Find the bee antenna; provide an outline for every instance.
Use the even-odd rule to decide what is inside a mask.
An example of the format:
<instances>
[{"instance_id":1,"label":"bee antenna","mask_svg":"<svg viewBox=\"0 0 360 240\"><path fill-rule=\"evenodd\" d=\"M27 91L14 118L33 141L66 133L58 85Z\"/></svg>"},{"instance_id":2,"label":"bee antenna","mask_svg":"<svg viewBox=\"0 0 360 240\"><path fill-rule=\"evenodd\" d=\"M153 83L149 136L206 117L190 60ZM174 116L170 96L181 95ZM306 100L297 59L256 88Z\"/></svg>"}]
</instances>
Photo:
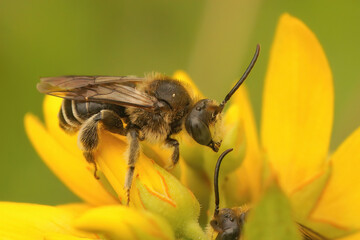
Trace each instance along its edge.
<instances>
[{"instance_id":1,"label":"bee antenna","mask_svg":"<svg viewBox=\"0 0 360 240\"><path fill-rule=\"evenodd\" d=\"M220 112L222 111L225 105L232 96L242 84L245 80L251 71L255 64L259 55L260 49L260 44L257 44L255 53L249 65L244 73L240 79L236 84L230 91L226 96L220 105Z\"/></svg>"},{"instance_id":2,"label":"bee antenna","mask_svg":"<svg viewBox=\"0 0 360 240\"><path fill-rule=\"evenodd\" d=\"M214 182L215 200L215 207L214 216L218 215L219 211L219 199L218 182L218 178L220 167L222 160L227 154L233 150L233 148L231 148L226 150L222 153L217 161L214 174Z\"/></svg>"}]
</instances>

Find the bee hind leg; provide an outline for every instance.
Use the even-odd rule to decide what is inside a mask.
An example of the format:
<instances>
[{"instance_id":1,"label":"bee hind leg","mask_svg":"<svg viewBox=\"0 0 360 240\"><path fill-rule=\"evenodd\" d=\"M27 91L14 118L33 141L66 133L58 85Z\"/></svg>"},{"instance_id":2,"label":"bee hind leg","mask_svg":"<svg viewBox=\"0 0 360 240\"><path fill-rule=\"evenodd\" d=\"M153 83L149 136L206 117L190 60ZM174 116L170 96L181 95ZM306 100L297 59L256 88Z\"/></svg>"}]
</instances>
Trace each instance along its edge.
<instances>
[{"instance_id":1,"label":"bee hind leg","mask_svg":"<svg viewBox=\"0 0 360 240\"><path fill-rule=\"evenodd\" d=\"M125 180L125 185L124 187L126 191L127 199L127 205L129 205L130 199L130 191L132 183L135 168L135 164L140 155L139 134L138 130L135 128L130 128L129 127L127 136L130 144L129 149L128 164L128 168Z\"/></svg>"},{"instance_id":2,"label":"bee hind leg","mask_svg":"<svg viewBox=\"0 0 360 240\"><path fill-rule=\"evenodd\" d=\"M97 165L95 161L94 155L94 151L98 145L99 141L98 130L98 123L101 121L105 129L111 132L123 135L125 135L126 131L123 126L121 119L117 114L110 110L101 110L100 112L94 115L85 121L80 130L78 138L78 143L80 147L83 151L83 155L88 162L94 165L95 170L94 171L94 178L99 179L97 175Z\"/></svg>"},{"instance_id":3,"label":"bee hind leg","mask_svg":"<svg viewBox=\"0 0 360 240\"><path fill-rule=\"evenodd\" d=\"M165 141L166 146L171 147L173 148L173 152L171 157L172 163L172 165L168 168L171 169L177 164L177 163L179 159L180 154L179 153L179 142L175 139L168 137Z\"/></svg>"}]
</instances>

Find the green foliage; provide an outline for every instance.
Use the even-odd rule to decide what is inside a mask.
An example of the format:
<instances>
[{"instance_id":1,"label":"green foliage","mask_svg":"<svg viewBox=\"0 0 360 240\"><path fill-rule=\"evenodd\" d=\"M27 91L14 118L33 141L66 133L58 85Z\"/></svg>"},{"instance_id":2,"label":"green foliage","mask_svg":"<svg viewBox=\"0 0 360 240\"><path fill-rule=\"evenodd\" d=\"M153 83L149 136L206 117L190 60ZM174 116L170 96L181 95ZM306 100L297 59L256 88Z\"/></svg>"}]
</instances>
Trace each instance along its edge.
<instances>
[{"instance_id":1,"label":"green foliage","mask_svg":"<svg viewBox=\"0 0 360 240\"><path fill-rule=\"evenodd\" d=\"M265 194L258 204L250 211L249 217L244 232L246 240L301 240L301 237L293 220L292 213L289 200L286 197L276 185L272 185L267 190Z\"/></svg>"}]
</instances>

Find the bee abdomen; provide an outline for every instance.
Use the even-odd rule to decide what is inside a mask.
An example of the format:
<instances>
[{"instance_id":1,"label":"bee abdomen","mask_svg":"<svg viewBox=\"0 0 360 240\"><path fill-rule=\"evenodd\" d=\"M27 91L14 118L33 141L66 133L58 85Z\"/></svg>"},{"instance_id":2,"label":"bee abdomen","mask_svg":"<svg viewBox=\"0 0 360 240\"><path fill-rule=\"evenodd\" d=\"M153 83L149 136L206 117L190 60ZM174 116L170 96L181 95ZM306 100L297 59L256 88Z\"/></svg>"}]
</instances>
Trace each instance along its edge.
<instances>
[{"instance_id":1,"label":"bee abdomen","mask_svg":"<svg viewBox=\"0 0 360 240\"><path fill-rule=\"evenodd\" d=\"M126 121L129 116L125 113L125 109L124 107L111 104L92 102L78 101L74 100L64 99L58 116L59 118L59 124L62 129L66 132L70 134L76 133L80 128L85 121L101 111L106 109L112 111L118 116Z\"/></svg>"},{"instance_id":2,"label":"bee abdomen","mask_svg":"<svg viewBox=\"0 0 360 240\"><path fill-rule=\"evenodd\" d=\"M72 104L73 106L73 100L64 99L62 103L61 108L58 115L59 119L59 124L62 129L66 132L72 134L70 133L74 133L78 131L83 121L83 119L80 123L79 119L74 116L73 109Z\"/></svg>"}]
</instances>

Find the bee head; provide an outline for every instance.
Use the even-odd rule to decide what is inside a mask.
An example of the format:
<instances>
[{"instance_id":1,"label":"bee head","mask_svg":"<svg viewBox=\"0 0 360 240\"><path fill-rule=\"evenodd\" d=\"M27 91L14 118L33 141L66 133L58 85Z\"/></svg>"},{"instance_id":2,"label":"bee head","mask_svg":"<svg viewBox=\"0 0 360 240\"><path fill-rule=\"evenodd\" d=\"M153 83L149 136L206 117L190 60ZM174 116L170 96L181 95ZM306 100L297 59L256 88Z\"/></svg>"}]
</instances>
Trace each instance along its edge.
<instances>
[{"instance_id":1,"label":"bee head","mask_svg":"<svg viewBox=\"0 0 360 240\"><path fill-rule=\"evenodd\" d=\"M185 120L185 127L190 136L198 143L210 147L213 151L217 152L220 148L221 142L217 140L218 137L216 133L217 132L216 127L221 121L221 110L220 106L215 103L215 101L208 99L202 99L195 104Z\"/></svg>"},{"instance_id":2,"label":"bee head","mask_svg":"<svg viewBox=\"0 0 360 240\"><path fill-rule=\"evenodd\" d=\"M240 79L230 91L219 106L215 101L208 99L203 99L198 101L194 106L188 115L185 121L185 127L187 131L193 139L201 145L205 145L209 147L216 152L219 150L221 143L218 132L219 128L219 123L221 123L221 113L224 108L225 104L229 101L231 97L237 90L241 85L247 77L254 65L258 57L260 49L260 45L258 44L253 58L246 70Z\"/></svg>"}]
</instances>

